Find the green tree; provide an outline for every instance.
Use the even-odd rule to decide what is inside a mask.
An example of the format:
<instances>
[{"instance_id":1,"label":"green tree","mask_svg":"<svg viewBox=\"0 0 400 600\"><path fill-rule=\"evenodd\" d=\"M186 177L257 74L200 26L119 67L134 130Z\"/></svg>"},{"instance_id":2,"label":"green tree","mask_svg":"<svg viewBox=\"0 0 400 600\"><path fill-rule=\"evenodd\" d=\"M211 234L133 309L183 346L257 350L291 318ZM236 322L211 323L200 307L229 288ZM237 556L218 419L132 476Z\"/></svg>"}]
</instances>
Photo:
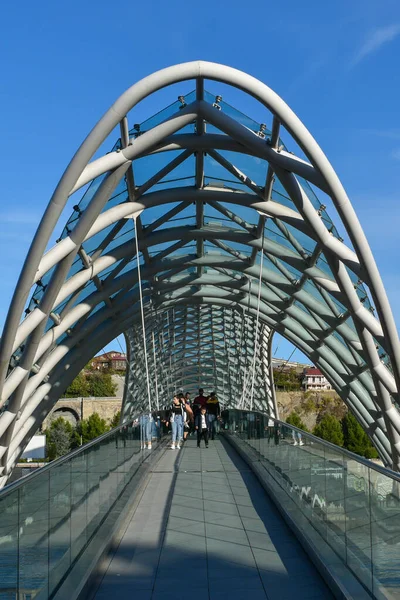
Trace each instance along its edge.
<instances>
[{"instance_id":1,"label":"green tree","mask_svg":"<svg viewBox=\"0 0 400 600\"><path fill-rule=\"evenodd\" d=\"M344 438L342 428L340 423L338 419L332 415L326 414L320 421L316 426L313 431L314 435L332 443L338 446L343 446Z\"/></svg>"},{"instance_id":2,"label":"green tree","mask_svg":"<svg viewBox=\"0 0 400 600\"><path fill-rule=\"evenodd\" d=\"M82 371L72 382L65 392L64 397L115 397L117 388L117 385L113 382L111 374L103 371Z\"/></svg>"},{"instance_id":3,"label":"green tree","mask_svg":"<svg viewBox=\"0 0 400 600\"><path fill-rule=\"evenodd\" d=\"M344 437L344 447L350 451L367 458L377 458L378 454L371 442L368 436L356 419L349 411L342 420L342 426Z\"/></svg>"},{"instance_id":4,"label":"green tree","mask_svg":"<svg viewBox=\"0 0 400 600\"><path fill-rule=\"evenodd\" d=\"M300 390L301 388L301 376L293 369L287 370L275 369L273 373L274 375L274 383L277 388L284 389L289 391Z\"/></svg>"},{"instance_id":5,"label":"green tree","mask_svg":"<svg viewBox=\"0 0 400 600\"><path fill-rule=\"evenodd\" d=\"M302 405L302 411L307 414L314 413L316 410L316 403L315 398L312 397L306 393L303 398Z\"/></svg>"},{"instance_id":6,"label":"green tree","mask_svg":"<svg viewBox=\"0 0 400 600\"><path fill-rule=\"evenodd\" d=\"M86 374L86 379L88 390L88 395L96 397L113 397L116 395L117 385L113 381L110 373L98 372L94 372Z\"/></svg>"},{"instance_id":7,"label":"green tree","mask_svg":"<svg viewBox=\"0 0 400 600\"><path fill-rule=\"evenodd\" d=\"M98 437L108 431L109 427L106 422L99 414L95 412L88 417L88 419L84 419L78 423L76 430L76 437L82 441L82 445Z\"/></svg>"},{"instance_id":8,"label":"green tree","mask_svg":"<svg viewBox=\"0 0 400 600\"><path fill-rule=\"evenodd\" d=\"M293 411L287 418L286 421L287 423L305 431L307 431L307 428L297 413Z\"/></svg>"},{"instance_id":9,"label":"green tree","mask_svg":"<svg viewBox=\"0 0 400 600\"><path fill-rule=\"evenodd\" d=\"M110 423L110 428L112 429L119 426L120 424L120 415L121 415L120 411L117 411L114 415Z\"/></svg>"},{"instance_id":10,"label":"green tree","mask_svg":"<svg viewBox=\"0 0 400 600\"><path fill-rule=\"evenodd\" d=\"M89 390L86 377L82 371L72 382L65 392L64 397L85 397L89 396Z\"/></svg>"},{"instance_id":11,"label":"green tree","mask_svg":"<svg viewBox=\"0 0 400 600\"><path fill-rule=\"evenodd\" d=\"M50 460L53 460L68 453L71 449L73 438L73 428L71 424L62 417L59 417L51 422L50 426L46 429L46 439L47 455Z\"/></svg>"}]
</instances>

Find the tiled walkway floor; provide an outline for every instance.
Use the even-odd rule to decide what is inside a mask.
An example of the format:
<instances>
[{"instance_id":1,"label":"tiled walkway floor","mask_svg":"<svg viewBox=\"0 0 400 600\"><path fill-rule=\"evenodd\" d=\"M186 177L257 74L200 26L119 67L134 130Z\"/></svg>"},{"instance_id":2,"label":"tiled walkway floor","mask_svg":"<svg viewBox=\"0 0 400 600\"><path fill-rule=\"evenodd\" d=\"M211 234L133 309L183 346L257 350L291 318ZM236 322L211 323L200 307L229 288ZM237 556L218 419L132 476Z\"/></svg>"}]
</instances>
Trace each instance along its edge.
<instances>
[{"instance_id":1,"label":"tiled walkway floor","mask_svg":"<svg viewBox=\"0 0 400 600\"><path fill-rule=\"evenodd\" d=\"M254 600L268 599L291 600L331 599L332 595L249 468L226 442L211 441L208 449L197 449L195 441L190 439L180 451L166 450L155 467L139 505L111 561L96 595L96 600L115 598L119 600L201 600L205 599Z\"/></svg>"}]
</instances>

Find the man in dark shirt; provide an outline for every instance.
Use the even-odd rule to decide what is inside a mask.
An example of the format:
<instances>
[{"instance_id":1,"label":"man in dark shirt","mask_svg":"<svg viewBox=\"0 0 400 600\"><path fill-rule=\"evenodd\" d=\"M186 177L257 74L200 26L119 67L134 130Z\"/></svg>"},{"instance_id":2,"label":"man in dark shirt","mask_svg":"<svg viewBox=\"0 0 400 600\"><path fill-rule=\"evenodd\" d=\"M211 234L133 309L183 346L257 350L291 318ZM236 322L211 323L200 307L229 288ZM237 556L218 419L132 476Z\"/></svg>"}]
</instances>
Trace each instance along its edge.
<instances>
[{"instance_id":1,"label":"man in dark shirt","mask_svg":"<svg viewBox=\"0 0 400 600\"><path fill-rule=\"evenodd\" d=\"M213 441L217 427L218 419L220 416L220 405L215 392L211 392L211 393L207 400L206 406L209 416L209 433Z\"/></svg>"},{"instance_id":2,"label":"man in dark shirt","mask_svg":"<svg viewBox=\"0 0 400 600\"><path fill-rule=\"evenodd\" d=\"M207 401L207 397L205 396L204 395L204 391L201 387L199 390L199 395L194 399L193 406L193 411L195 418L198 413L199 413L202 406L206 406Z\"/></svg>"},{"instance_id":3,"label":"man in dark shirt","mask_svg":"<svg viewBox=\"0 0 400 600\"><path fill-rule=\"evenodd\" d=\"M156 413L157 417L160 421L160 431L162 435L166 435L168 433L169 417L169 410L165 409L161 410L158 410Z\"/></svg>"}]
</instances>

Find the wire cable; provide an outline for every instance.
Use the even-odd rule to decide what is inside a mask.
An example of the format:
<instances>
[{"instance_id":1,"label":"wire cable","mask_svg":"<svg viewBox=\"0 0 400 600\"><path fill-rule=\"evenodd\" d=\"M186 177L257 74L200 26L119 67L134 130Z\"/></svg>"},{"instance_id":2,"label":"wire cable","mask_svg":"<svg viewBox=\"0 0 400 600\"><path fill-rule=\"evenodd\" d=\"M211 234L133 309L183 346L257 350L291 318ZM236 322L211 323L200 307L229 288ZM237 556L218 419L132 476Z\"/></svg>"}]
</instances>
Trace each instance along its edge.
<instances>
[{"instance_id":1,"label":"wire cable","mask_svg":"<svg viewBox=\"0 0 400 600\"><path fill-rule=\"evenodd\" d=\"M138 277L139 293L141 313L142 333L146 375L148 397L149 415L152 411L151 403L150 382L148 360L146 337L145 322L143 302L142 283L141 276L141 272L139 258L139 250L137 228L136 216L133 217L135 232L135 238L136 254Z\"/></svg>"},{"instance_id":2,"label":"wire cable","mask_svg":"<svg viewBox=\"0 0 400 600\"><path fill-rule=\"evenodd\" d=\"M262 277L263 270L264 248L265 226L265 218L263 218L262 223L262 229L261 252L260 263L259 282L259 286L257 302L256 322L255 337L255 343L253 359L252 372L252 381L250 403L250 410L253 410L253 403L254 389L255 377L256 361L259 341L258 337L259 321L260 305L261 299Z\"/></svg>"}]
</instances>

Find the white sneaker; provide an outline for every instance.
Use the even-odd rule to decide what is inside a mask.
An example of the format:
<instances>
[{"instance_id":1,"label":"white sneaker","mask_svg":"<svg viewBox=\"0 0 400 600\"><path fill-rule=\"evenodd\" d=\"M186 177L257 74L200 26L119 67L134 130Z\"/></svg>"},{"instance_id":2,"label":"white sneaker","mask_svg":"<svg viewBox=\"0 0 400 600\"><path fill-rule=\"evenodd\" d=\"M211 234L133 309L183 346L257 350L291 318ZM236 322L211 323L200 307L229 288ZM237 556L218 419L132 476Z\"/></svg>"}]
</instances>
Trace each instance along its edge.
<instances>
[{"instance_id":1,"label":"white sneaker","mask_svg":"<svg viewBox=\"0 0 400 600\"><path fill-rule=\"evenodd\" d=\"M295 440L293 444L294 446L298 445L298 442L296 441Z\"/></svg>"},{"instance_id":2,"label":"white sneaker","mask_svg":"<svg viewBox=\"0 0 400 600\"><path fill-rule=\"evenodd\" d=\"M150 441L148 444L148 449L152 449L152 444Z\"/></svg>"},{"instance_id":3,"label":"white sneaker","mask_svg":"<svg viewBox=\"0 0 400 600\"><path fill-rule=\"evenodd\" d=\"M175 450L175 443L172 443L171 448L173 450Z\"/></svg>"},{"instance_id":4,"label":"white sneaker","mask_svg":"<svg viewBox=\"0 0 400 600\"><path fill-rule=\"evenodd\" d=\"M176 447L177 449L181 449L181 447L179 443L178 443Z\"/></svg>"},{"instance_id":5,"label":"white sneaker","mask_svg":"<svg viewBox=\"0 0 400 600\"><path fill-rule=\"evenodd\" d=\"M302 441L300 441L299 444L300 446L304 446L304 442Z\"/></svg>"}]
</instances>

